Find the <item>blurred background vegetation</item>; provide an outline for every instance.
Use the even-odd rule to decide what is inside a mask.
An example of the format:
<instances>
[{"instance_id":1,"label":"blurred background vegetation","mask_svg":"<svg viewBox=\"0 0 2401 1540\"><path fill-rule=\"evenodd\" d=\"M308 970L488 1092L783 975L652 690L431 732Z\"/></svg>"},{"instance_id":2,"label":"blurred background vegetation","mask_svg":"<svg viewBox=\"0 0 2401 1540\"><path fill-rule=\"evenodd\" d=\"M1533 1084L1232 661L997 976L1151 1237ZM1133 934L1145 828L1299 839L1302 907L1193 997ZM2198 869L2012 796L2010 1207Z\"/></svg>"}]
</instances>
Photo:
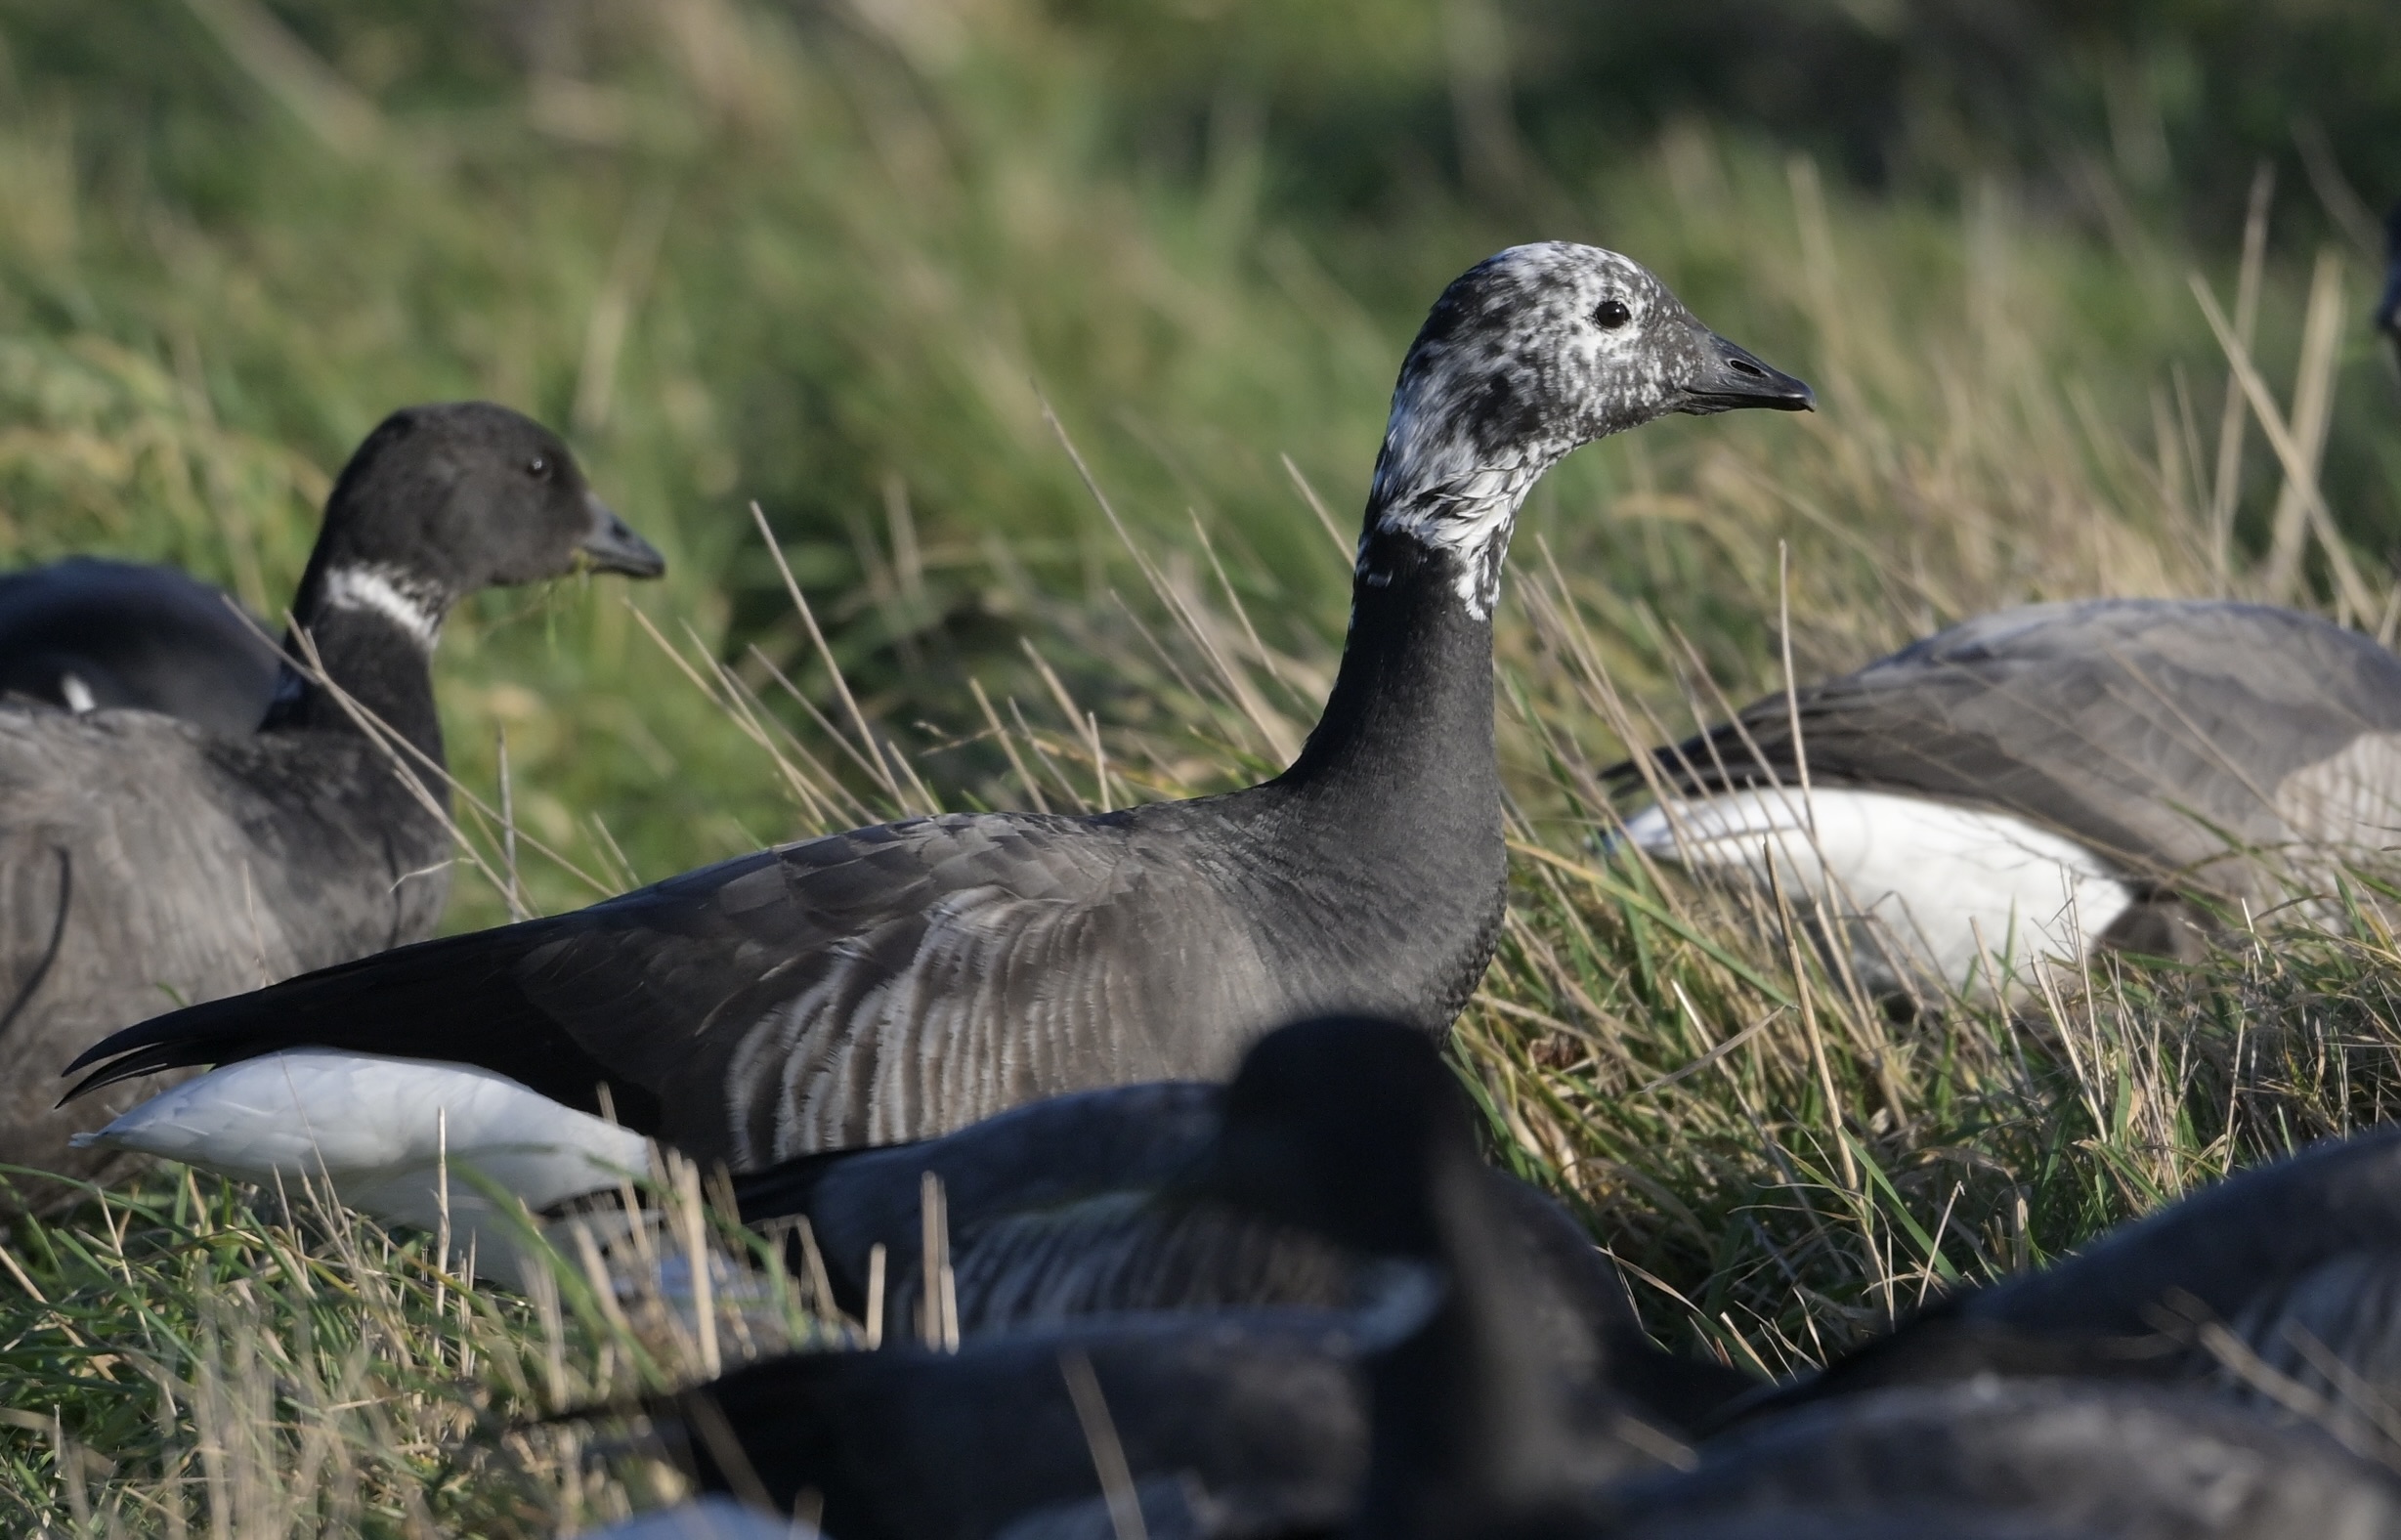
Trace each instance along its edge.
<instances>
[{"instance_id":1,"label":"blurred background vegetation","mask_svg":"<svg viewBox=\"0 0 2401 1540\"><path fill-rule=\"evenodd\" d=\"M0 0L0 557L23 563L85 548L182 562L278 615L303 559L326 477L384 411L416 399L490 396L568 430L603 492L672 556L673 578L630 602L773 694L771 663L825 706L828 686L744 505L760 502L875 718L921 749L981 726L965 683L1050 702L1018 642L1035 636L1075 700L1111 727L1176 729L1181 708L1138 638L1158 610L1043 416L1049 404L1150 555L1208 575L1213 554L1297 685L1338 645L1346 576L1282 459L1350 526L1395 363L1427 302L1452 273L1500 244L1548 235L1607 242L1651 262L1715 325L1824 386L1827 415L1882 408L1892 457L1945 435L1946 340L1986 324L2092 419L2062 443L2088 458L2099 428L2146 439L2163 391L2215 427L2220 362L2182 277L2197 266L2227 289L2255 167L2277 171L2262 362L2289 367L2308 263L2329 241L2348 256L2353 318L2372 271L2373 206L2401 185L2401 58L2377 1L1706 0L1672 7L1574 0ZM460 774L485 787L504 729L530 831L588 852L597 814L643 878L795 832L794 808L735 727L700 698L605 583L480 600L445 643L443 696ZM1772 428L1671 427L1579 457L1527 520L1568 568L1657 609L1742 684L1767 654L1762 612L1682 502L1702 432L1764 447ZM2330 501L2370 555L2401 538L2391 401L2354 323L2327 452ZM1873 381L1837 355L1872 319L1924 366ZM998 798L1002 756L973 742L938 753L939 774ZM2253 452L2235 548L2261 548L2276 467ZM1787 509L1744 536L1792 537L1798 570L1834 537ZM464 883L453 922L495 919L497 898ZM537 905L578 900L564 876L531 871ZM1823 662L1854 663L1857 625L1838 625Z\"/></svg>"}]
</instances>

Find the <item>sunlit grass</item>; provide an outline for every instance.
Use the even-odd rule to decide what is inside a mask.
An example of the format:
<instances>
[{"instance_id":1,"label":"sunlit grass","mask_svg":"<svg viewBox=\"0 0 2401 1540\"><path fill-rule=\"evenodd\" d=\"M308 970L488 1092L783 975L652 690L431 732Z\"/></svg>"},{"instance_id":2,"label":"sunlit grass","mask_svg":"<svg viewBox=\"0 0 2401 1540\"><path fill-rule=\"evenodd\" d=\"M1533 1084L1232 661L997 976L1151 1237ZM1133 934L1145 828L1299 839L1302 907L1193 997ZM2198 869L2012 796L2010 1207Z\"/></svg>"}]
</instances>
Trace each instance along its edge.
<instances>
[{"instance_id":1,"label":"sunlit grass","mask_svg":"<svg viewBox=\"0 0 2401 1540\"><path fill-rule=\"evenodd\" d=\"M1237 115L1190 187L1112 163L1076 108L1094 64L1033 18L960 52L715 3L613 11L576 77L553 63L456 104L407 95L298 123L272 66L233 60L267 120L194 143L249 158L220 201L122 161L118 131L28 92L0 110L0 552L17 561L92 548L186 562L272 612L296 578L328 474L376 415L410 398L489 393L570 428L600 489L677 564L665 585L571 584L482 599L450 626L439 666L465 839L452 926L505 917L496 745L505 730L522 888L549 911L763 842L938 806L1086 808L1220 790L1273 772L1308 729L1337 659L1352 525L1399 350L1438 283L1487 249L1536 234L1598 239L1649 261L1713 324L1821 388L1819 414L1664 423L1579 454L1540 489L1522 527L1499 638L1515 876L1509 932L1457 1041L1504 1156L1582 1204L1664 1340L1775 1371L1816 1359L1947 1284L2034 1262L2230 1167L2383 1116L2401 1045L2401 958L2378 909L2362 904L2306 932L2262 924L2197 968L2028 969L2015 1000L1892 1016L1739 903L1603 852L1616 813L1600 768L1783 683L1782 612L1797 674L1841 670L1962 616L2035 598L2223 593L2330 605L2387 634L2401 613L2374 550L2348 552L2367 592L2345 591L2279 462L2226 406L2226 361L2186 280L2197 268L2240 324L2239 231L2206 251L2131 226L2103 241L1997 182L1953 207L1865 198L1780 157L1688 125L1543 197L1540 229L1429 192L1400 228L1274 217ZM92 1535L545 1534L664 1496L665 1476L509 1428L578 1400L698 1370L704 1354L669 1304L619 1319L573 1257L554 1299L467 1287L431 1236L392 1240L306 1200L163 1178L55 1227L18 1225L0 1283L0 1526ZM2327 387L2337 450L2392 406L2362 337L2363 271L2318 279L2308 254L2254 269L2259 369L2289 411L2311 296L2337 321L2305 368ZM2388 521L2394 499L2358 454L2328 493L2348 529ZM755 495L827 642L820 652L745 507ZM719 1355L782 1339L730 1311ZM1071 441L1123 524L1122 536L1076 474Z\"/></svg>"}]
</instances>

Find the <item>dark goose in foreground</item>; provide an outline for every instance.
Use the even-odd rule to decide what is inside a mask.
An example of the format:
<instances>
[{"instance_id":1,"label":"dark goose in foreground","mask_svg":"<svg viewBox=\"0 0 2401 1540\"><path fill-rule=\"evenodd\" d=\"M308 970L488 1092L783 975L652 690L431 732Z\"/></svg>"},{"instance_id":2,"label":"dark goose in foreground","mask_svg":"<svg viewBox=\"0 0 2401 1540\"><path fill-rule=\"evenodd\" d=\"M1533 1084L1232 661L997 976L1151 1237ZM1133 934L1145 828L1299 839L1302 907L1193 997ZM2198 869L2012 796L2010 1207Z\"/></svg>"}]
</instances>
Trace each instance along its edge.
<instances>
[{"instance_id":1,"label":"dark goose in foreground","mask_svg":"<svg viewBox=\"0 0 2401 1540\"><path fill-rule=\"evenodd\" d=\"M288 670L272 710L257 728L229 734L145 710L0 708L0 1044L15 1071L0 1090L0 1160L87 1176L103 1170L107 1150L69 1155L68 1132L103 1122L107 1107L53 1111L49 1072L109 1031L183 1000L206 1000L428 935L442 911L450 850L446 827L329 691ZM543 580L586 566L648 577L663 561L593 495L565 447L541 426L499 406L471 404L411 407L387 418L358 449L336 483L292 612L333 683L437 765L443 753L429 664L442 618L459 597L489 585ZM425 771L437 806L447 801L439 780Z\"/></svg>"},{"instance_id":2,"label":"dark goose in foreground","mask_svg":"<svg viewBox=\"0 0 2401 1540\"><path fill-rule=\"evenodd\" d=\"M2315 1401L2320 1419L2348 1433L2372 1430L2401 1402L2401 1129L2323 1141L2286 1159L2249 1170L2119 1228L2049 1267L1951 1296L1813 1377L1758 1397L1753 1414L1878 1387L1991 1377L2210 1381L2250 1395Z\"/></svg>"},{"instance_id":3,"label":"dark goose in foreground","mask_svg":"<svg viewBox=\"0 0 2401 1540\"><path fill-rule=\"evenodd\" d=\"M1538 476L1579 444L1675 412L1807 407L1809 390L1704 328L1646 269L1606 250L1550 242L1514 248L1478 265L1441 295L1404 361L1365 513L1348 646L1324 714L1296 763L1273 781L1227 795L1076 818L1002 813L917 819L791 845L709 867L578 913L425 944L144 1024L85 1054L89 1089L160 1068L235 1061L300 1047L472 1065L587 1113L606 1095L624 1124L741 1172L824 1148L922 1138L1048 1094L1147 1080L1225 1078L1249 1045L1274 1024L1330 1009L1369 1009L1436 1034L1447 1027L1487 964L1502 918L1506 862L1492 720L1491 618L1514 516ZM370 1061L312 1083L359 1100L308 1113L311 1126L348 1125L380 1170L432 1155L432 1107L421 1097L405 1125L388 1108L410 1070ZM230 1171L259 1169L246 1115L200 1139L176 1135L159 1117L152 1146ZM476 1158L451 1115L451 1153Z\"/></svg>"},{"instance_id":4,"label":"dark goose in foreground","mask_svg":"<svg viewBox=\"0 0 2401 1540\"><path fill-rule=\"evenodd\" d=\"M1667 798L1628 823L1627 836L1655 857L1764 885L1770 847L1783 882L1823 899L1864 980L1883 992L1991 986L1990 968L2109 945L2163 956L2189 955L2211 903L2266 911L2298 892L2327 892L2339 862L2401 844L2401 661L2368 638L2294 611L2229 602L2104 600L2021 607L1966 621L1854 673L1797 693L1798 750L1785 696L1760 701L1732 723L1651 756ZM1636 780L1630 764L1612 771L1621 786Z\"/></svg>"},{"instance_id":5,"label":"dark goose in foreground","mask_svg":"<svg viewBox=\"0 0 2401 1540\"><path fill-rule=\"evenodd\" d=\"M649 1407L704 1487L786 1512L804 1489L822 1494L825 1530L851 1540L1103 1540L1131 1532L1132 1508L1153 1537L1348 1535L1360 1540L1707 1540L1953 1536L1990 1540L2266 1540L2285 1535L2390 1536L2401 1519L2391 1474L2323 1438L2218 1401L2147 1388L1989 1385L1883 1390L1766 1423L1694 1451L1648 1423L1608 1383L1565 1376L1522 1283L1529 1269L1475 1148L1463 1095L1424 1036L1388 1024L1334 1019L1296 1026L1263 1041L1230 1088L1200 1183L1217 1200L1387 1260L1381 1290L1356 1309L1130 1315L968 1342L956 1355L917 1349L804 1355L761 1363ZM1113 1508L1093 1455L1093 1405L1104 1406L1126 1476ZM1089 1366L1084 1411L1069 1386Z\"/></svg>"},{"instance_id":6,"label":"dark goose in foreground","mask_svg":"<svg viewBox=\"0 0 2401 1540\"><path fill-rule=\"evenodd\" d=\"M1360 1258L1307 1227L1269 1222L1247 1209L1211 1200L1208 1176L1224 1117L1225 1087L1170 1082L1089 1091L1030 1104L932 1141L807 1157L733 1182L744 1219L759 1227L800 1216L839 1305L854 1318L866 1315L875 1246L883 1247L887 1269L881 1315L889 1332L921 1319L924 1176L941 1182L957 1327L965 1337L1130 1309L1202 1310L1273 1305L1350 1306L1357 1304ZM1517 1286L1555 1369L1583 1381L1607 1380L1651 1423L1679 1432L1706 1425L1758 1382L1738 1370L1663 1351L1645 1335L1616 1267L1556 1200L1502 1172L1486 1170L1487 1207L1526 1267ZM808 1276L809 1257L793 1256L793 1276ZM1338 1079L1359 1068L1332 1065L1327 1074Z\"/></svg>"},{"instance_id":7,"label":"dark goose in foreground","mask_svg":"<svg viewBox=\"0 0 2401 1540\"><path fill-rule=\"evenodd\" d=\"M0 577L0 699L79 711L131 707L175 716L212 732L234 736L258 729L271 706L282 659L274 645L226 593L170 568L81 556Z\"/></svg>"},{"instance_id":8,"label":"dark goose in foreground","mask_svg":"<svg viewBox=\"0 0 2401 1540\"><path fill-rule=\"evenodd\" d=\"M1069 1379L1087 1364L1154 1532L1278 1533L1353 1525L1360 1534L1464 1533L1462 1519L1518 1512L1681 1451L1677 1439L1645 1428L1607 1383L1564 1375L1522 1282L1530 1267L1478 1155L1463 1093L1426 1034L1393 1023L1335 1018L1287 1027L1261 1042L1228 1090L1195 1187L1265 1221L1297 1224L1385 1265L1356 1307L1134 1313L970 1340L955 1354L920 1348L807 1354L762 1362L651 1406L703 1487L787 1511L803 1489L823 1494L825 1530L849 1540L965 1540L997 1532L1041 1534L1103 1492Z\"/></svg>"}]
</instances>

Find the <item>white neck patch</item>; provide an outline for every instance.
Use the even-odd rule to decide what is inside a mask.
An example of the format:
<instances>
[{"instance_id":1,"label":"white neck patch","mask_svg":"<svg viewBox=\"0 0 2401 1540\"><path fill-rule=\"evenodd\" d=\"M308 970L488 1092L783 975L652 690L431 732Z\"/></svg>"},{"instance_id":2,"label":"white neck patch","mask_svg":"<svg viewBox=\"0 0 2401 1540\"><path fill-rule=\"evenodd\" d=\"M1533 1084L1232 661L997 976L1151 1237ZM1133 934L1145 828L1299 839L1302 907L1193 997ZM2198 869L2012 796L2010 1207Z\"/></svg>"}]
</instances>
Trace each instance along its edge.
<instances>
[{"instance_id":1,"label":"white neck patch","mask_svg":"<svg viewBox=\"0 0 2401 1540\"><path fill-rule=\"evenodd\" d=\"M376 614L396 623L424 649L430 651L438 639L442 621L442 611L425 592L423 586L391 570L374 567L347 567L333 570L326 578L322 602L329 608Z\"/></svg>"},{"instance_id":2,"label":"white neck patch","mask_svg":"<svg viewBox=\"0 0 2401 1540\"><path fill-rule=\"evenodd\" d=\"M1489 620L1496 602L1502 560L1521 505L1536 481L1563 450L1537 445L1509 464L1479 463L1474 447L1460 434L1448 432L1436 413L1411 409L1396 412L1390 426L1375 489L1382 505L1373 533L1403 535L1426 547L1449 551L1460 563L1456 591L1471 618ZM1365 569L1366 539L1362 537L1359 577L1375 579Z\"/></svg>"}]
</instances>

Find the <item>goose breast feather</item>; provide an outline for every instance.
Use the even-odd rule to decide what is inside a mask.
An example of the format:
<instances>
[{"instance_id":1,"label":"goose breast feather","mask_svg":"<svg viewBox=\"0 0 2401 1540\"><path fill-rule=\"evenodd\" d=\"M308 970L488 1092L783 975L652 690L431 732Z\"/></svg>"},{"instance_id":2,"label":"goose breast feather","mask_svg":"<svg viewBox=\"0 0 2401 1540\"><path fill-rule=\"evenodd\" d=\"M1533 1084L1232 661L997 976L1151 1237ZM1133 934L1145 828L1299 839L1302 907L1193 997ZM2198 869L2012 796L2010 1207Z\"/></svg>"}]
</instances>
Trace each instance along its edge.
<instances>
[{"instance_id":1,"label":"goose breast feather","mask_svg":"<svg viewBox=\"0 0 2401 1540\"><path fill-rule=\"evenodd\" d=\"M1091 819L995 813L922 818L814 839L717 864L574 914L432 942L298 979L112 1038L98 1053L123 1053L94 1084L171 1065L229 1061L301 1045L476 1061L569 1104L597 1111L600 1086L626 1123L745 1170L828 1147L926 1137L1057 1090L1150 1079L1222 1078L1311 981L1276 971L1237 900L1244 863L1181 829L1189 810L1165 803Z\"/></svg>"}]
</instances>

